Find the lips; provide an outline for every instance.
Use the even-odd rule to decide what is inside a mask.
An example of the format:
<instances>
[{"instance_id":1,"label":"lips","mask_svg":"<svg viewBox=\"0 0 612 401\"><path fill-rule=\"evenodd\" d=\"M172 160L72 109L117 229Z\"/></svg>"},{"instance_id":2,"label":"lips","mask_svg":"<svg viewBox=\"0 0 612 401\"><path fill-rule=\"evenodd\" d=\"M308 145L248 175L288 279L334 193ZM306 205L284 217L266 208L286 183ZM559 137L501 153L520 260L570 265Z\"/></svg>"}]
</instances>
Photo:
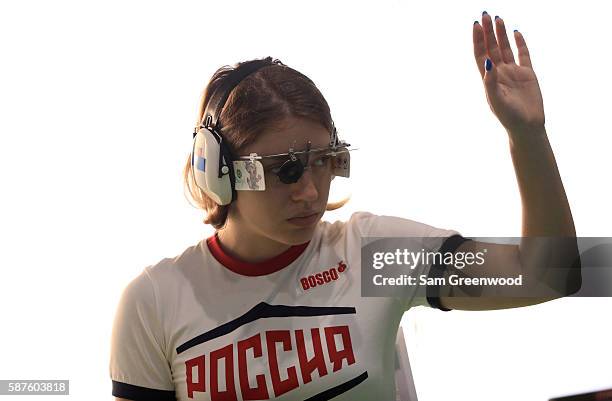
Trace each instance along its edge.
<instances>
[{"instance_id":1,"label":"lips","mask_svg":"<svg viewBox=\"0 0 612 401\"><path fill-rule=\"evenodd\" d=\"M319 213L317 212L313 211L305 213L296 215L291 218L300 218L309 217L313 215L317 215Z\"/></svg>"},{"instance_id":2,"label":"lips","mask_svg":"<svg viewBox=\"0 0 612 401\"><path fill-rule=\"evenodd\" d=\"M303 227L311 226L315 224L319 221L320 217L320 212L313 212L308 214L301 214L292 218L286 220L292 224Z\"/></svg>"}]
</instances>

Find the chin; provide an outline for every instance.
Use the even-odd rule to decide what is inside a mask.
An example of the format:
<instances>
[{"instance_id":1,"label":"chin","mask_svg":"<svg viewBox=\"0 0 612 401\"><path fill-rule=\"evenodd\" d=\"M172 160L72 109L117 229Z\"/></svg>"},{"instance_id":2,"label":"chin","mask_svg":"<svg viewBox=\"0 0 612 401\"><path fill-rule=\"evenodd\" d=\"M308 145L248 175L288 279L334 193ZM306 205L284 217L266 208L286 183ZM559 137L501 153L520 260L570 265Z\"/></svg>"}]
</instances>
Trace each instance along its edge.
<instances>
[{"instance_id":1,"label":"chin","mask_svg":"<svg viewBox=\"0 0 612 401\"><path fill-rule=\"evenodd\" d=\"M299 228L301 227L295 227L288 231L285 237L286 244L293 246L302 244L311 240L314 234L317 225L312 225L314 226Z\"/></svg>"}]
</instances>

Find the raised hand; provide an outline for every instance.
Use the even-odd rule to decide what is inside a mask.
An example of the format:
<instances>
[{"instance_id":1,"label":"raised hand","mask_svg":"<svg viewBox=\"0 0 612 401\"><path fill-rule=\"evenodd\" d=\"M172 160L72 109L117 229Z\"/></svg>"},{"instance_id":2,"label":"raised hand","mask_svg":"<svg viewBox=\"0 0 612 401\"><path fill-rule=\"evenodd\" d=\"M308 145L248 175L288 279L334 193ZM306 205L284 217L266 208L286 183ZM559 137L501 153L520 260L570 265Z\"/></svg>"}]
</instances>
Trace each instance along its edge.
<instances>
[{"instance_id":1,"label":"raised hand","mask_svg":"<svg viewBox=\"0 0 612 401\"><path fill-rule=\"evenodd\" d=\"M517 46L519 63L517 66L506 32L504 21L497 16L493 22L490 15L484 12L482 18L482 25L474 21L473 32L474 56L483 81L488 102L492 111L509 133L514 134L543 131L545 119L542 96L536 76L532 68L529 52L522 34L514 30L514 37ZM495 34L492 28L495 22Z\"/></svg>"}]
</instances>

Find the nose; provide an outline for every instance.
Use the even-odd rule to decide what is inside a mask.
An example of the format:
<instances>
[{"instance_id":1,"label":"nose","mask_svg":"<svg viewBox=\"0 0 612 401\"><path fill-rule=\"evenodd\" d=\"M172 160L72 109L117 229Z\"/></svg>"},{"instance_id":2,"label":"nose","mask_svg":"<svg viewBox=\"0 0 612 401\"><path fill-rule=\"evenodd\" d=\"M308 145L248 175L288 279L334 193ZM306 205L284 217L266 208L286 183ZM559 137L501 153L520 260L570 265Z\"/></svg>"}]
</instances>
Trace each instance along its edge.
<instances>
[{"instance_id":1,"label":"nose","mask_svg":"<svg viewBox=\"0 0 612 401\"><path fill-rule=\"evenodd\" d=\"M304 201L308 202L312 202L318 199L318 191L313 178L311 171L309 169L304 171L303 175L300 178L296 183L291 184L291 199L296 202Z\"/></svg>"}]
</instances>

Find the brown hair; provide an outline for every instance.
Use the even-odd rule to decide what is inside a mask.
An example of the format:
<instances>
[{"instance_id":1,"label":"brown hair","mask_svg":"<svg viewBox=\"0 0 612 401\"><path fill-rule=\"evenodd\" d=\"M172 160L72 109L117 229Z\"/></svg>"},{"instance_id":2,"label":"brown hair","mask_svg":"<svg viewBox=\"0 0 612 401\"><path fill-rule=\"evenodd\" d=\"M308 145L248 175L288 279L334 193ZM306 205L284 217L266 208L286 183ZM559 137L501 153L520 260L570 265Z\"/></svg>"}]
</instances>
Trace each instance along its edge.
<instances>
[{"instance_id":1,"label":"brown hair","mask_svg":"<svg viewBox=\"0 0 612 401\"><path fill-rule=\"evenodd\" d=\"M331 134L333 125L328 104L319 90L309 78L284 64L278 60L268 57L263 59L271 64L261 68L244 79L232 90L221 112L219 118L222 134L232 153L237 155L245 147L254 142L258 135L267 129L274 128L287 118L294 117L304 118L322 124ZM185 195L191 204L207 212L204 223L210 224L216 229L222 228L226 221L230 205L219 206L196 185L191 166L191 155L188 156L183 172ZM198 115L197 126L201 124L204 112L210 97L231 72L242 68L255 60L237 63L234 67L226 66L222 67L215 72L202 94ZM327 205L327 210L334 210L344 205L348 199Z\"/></svg>"}]
</instances>

